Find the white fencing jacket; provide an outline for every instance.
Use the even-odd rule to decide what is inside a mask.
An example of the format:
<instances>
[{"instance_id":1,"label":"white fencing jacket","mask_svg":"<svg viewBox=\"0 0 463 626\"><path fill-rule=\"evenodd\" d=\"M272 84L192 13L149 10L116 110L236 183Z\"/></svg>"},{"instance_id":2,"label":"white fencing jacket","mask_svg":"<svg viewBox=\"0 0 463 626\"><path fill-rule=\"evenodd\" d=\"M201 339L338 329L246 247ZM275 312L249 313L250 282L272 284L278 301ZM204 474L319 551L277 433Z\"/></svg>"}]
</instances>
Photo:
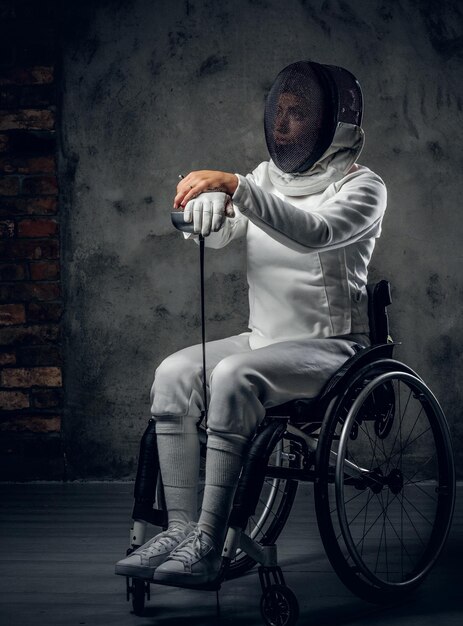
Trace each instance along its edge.
<instances>
[{"instance_id":1,"label":"white fencing jacket","mask_svg":"<svg viewBox=\"0 0 463 626\"><path fill-rule=\"evenodd\" d=\"M240 182L232 198L235 210L235 218L226 218L223 228L205 238L206 247L221 248L237 237L246 237L247 257L247 277L249 288L249 340L252 350L278 342L306 338L323 338L354 333L368 333L367 297L366 286L368 273L367 268L373 252L376 238L380 236L382 220L386 206L386 188L380 177L364 166L354 165L344 177L330 184L322 191L308 195L286 196L273 185L269 175L269 162L263 162L248 176L237 175Z\"/></svg>"}]
</instances>

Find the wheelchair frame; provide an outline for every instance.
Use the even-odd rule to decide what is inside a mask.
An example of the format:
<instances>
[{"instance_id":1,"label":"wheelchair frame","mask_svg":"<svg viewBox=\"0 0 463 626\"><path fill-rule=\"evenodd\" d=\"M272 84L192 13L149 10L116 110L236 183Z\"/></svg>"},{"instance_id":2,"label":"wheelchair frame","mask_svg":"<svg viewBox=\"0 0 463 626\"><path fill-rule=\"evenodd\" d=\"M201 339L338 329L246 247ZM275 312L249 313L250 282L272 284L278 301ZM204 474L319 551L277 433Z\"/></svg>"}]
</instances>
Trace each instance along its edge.
<instances>
[{"instance_id":1,"label":"wheelchair frame","mask_svg":"<svg viewBox=\"0 0 463 626\"><path fill-rule=\"evenodd\" d=\"M289 515L299 482L313 482L317 519L322 540L330 562L345 585L359 597L378 603L390 602L410 592L422 582L438 558L450 529L455 497L455 476L451 443L447 422L437 400L422 380L411 368L392 358L394 346L389 336L387 306L391 303L390 284L384 280L368 288L371 346L360 350L344 364L330 380L317 398L297 400L269 409L254 438L244 464L234 501L222 554L222 567L216 580L200 589L218 590L224 580L238 576L258 563L262 590L261 611L266 624L288 626L296 623L299 611L296 598L286 585L278 560L275 543ZM384 534L385 549L388 524L395 529L388 515L400 501L409 500L409 489L413 484L436 504L435 521L425 520L432 528L427 545L416 531L423 547L415 565L406 548L407 534L399 536L401 569L396 562L394 572L389 571L387 548L385 573L378 564ZM144 543L144 533L147 522L166 528L168 522L159 479L154 420L151 419L142 439L135 490L135 502L128 554ZM404 467L391 461L397 454L396 441L402 446L402 423L400 399L404 387L410 390L405 411L415 403L418 411L413 429L420 418L430 424L416 439L427 436L428 449L434 442L437 456L437 465L428 460L410 478L406 475L408 459L404 456ZM143 614L145 598L149 598L151 581L127 577L127 600L131 597L135 614ZM368 508L378 503L384 517L377 555L367 544L379 540L372 535L366 542ZM365 496L366 503L360 511L364 517L362 538L358 539L358 512L350 521L347 506ZM257 523L254 517L266 479L271 487ZM385 442L388 436L394 437L390 458L386 459ZM367 450L360 461L358 436L364 437ZM436 466L437 477L424 473L425 479L413 480L418 473L432 470ZM277 511L268 528L264 529L274 505ZM413 445L411 429L404 450ZM254 526L249 535L245 530L251 518ZM377 454L383 454L385 461L378 463ZM401 527L403 531L404 516L401 510ZM334 486L335 498L331 495L330 486ZM162 506L153 509L155 500ZM345 488L351 490L346 500ZM415 525L408 512L408 521ZM282 449L285 441L288 451Z\"/></svg>"}]
</instances>

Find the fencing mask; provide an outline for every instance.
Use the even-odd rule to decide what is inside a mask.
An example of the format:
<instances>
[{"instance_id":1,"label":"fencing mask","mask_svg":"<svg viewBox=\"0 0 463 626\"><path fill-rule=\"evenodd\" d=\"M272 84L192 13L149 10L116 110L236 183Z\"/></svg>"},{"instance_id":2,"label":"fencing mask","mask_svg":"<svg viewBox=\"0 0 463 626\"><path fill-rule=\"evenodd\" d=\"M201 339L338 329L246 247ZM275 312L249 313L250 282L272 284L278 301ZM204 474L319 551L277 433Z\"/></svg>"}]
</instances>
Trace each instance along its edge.
<instances>
[{"instance_id":1,"label":"fencing mask","mask_svg":"<svg viewBox=\"0 0 463 626\"><path fill-rule=\"evenodd\" d=\"M362 111L362 93L359 83L350 72L340 67L320 64L309 61L301 61L289 65L280 72L272 86L266 100L264 123L267 146L273 162L281 172L292 174L306 172L321 158L332 144L339 125L352 126L360 130Z\"/></svg>"}]
</instances>

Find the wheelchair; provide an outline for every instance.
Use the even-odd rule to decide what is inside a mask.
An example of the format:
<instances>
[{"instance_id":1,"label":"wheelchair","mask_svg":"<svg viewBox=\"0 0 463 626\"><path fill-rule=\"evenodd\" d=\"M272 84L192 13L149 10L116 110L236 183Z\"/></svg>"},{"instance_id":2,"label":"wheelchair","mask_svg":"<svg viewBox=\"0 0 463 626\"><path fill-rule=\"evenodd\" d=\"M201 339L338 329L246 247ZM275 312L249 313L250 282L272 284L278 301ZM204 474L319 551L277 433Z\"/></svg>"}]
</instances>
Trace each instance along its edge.
<instances>
[{"instance_id":1,"label":"wheelchair","mask_svg":"<svg viewBox=\"0 0 463 626\"><path fill-rule=\"evenodd\" d=\"M313 482L316 517L321 539L332 567L348 589L364 600L380 604L398 601L423 582L438 558L449 531L455 502L455 473L449 428L438 401L419 375L406 365L392 358L395 345L390 338L387 306L391 303L390 284L384 280L368 287L371 346L359 349L337 372L316 398L296 400L268 409L253 439L240 476L222 554L222 566L217 580L201 589L218 590L224 581L240 576L257 565L262 591L260 606L263 622L269 626L290 626L296 623L299 611L296 597L286 585L283 573L278 564L276 542L289 516L300 482ZM156 446L155 424L152 418L142 438L134 494L133 523L127 555L144 543L147 523L166 528L167 520ZM142 616L146 599L150 598L150 581L126 577L126 594L135 614ZM205 459L206 437L204 429L200 428L201 456Z\"/></svg>"}]
</instances>

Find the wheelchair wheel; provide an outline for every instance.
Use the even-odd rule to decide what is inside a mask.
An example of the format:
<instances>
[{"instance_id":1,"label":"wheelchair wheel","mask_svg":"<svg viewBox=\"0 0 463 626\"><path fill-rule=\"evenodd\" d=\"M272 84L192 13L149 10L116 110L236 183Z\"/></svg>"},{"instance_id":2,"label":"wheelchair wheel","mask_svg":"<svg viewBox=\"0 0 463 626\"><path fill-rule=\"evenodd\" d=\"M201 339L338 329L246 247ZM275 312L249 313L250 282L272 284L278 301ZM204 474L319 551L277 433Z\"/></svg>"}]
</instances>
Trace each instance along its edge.
<instances>
[{"instance_id":1,"label":"wheelchair wheel","mask_svg":"<svg viewBox=\"0 0 463 626\"><path fill-rule=\"evenodd\" d=\"M299 606L296 597L292 591L284 585L278 584L274 584L265 589L262 595L260 603L260 608L264 623L268 626L292 626L296 624L299 616Z\"/></svg>"},{"instance_id":2,"label":"wheelchair wheel","mask_svg":"<svg viewBox=\"0 0 463 626\"><path fill-rule=\"evenodd\" d=\"M132 608L135 615L139 616L143 616L145 607L145 597L149 596L149 582L141 579L133 578L131 591L132 595Z\"/></svg>"},{"instance_id":3,"label":"wheelchair wheel","mask_svg":"<svg viewBox=\"0 0 463 626\"><path fill-rule=\"evenodd\" d=\"M315 504L319 529L328 556L336 572L351 591L367 600L381 603L395 600L414 589L424 580L440 554L450 527L455 497L455 477L450 437L444 414L432 392L410 368L394 360L384 360L366 367L357 375L343 396L335 400L328 411L321 429L316 460Z\"/></svg>"},{"instance_id":4,"label":"wheelchair wheel","mask_svg":"<svg viewBox=\"0 0 463 626\"><path fill-rule=\"evenodd\" d=\"M261 492L255 514L249 518L246 534L262 545L270 545L274 544L284 527L292 507L297 491L297 481L280 478L266 477ZM268 467L269 471L274 467L292 467L296 454L294 442L288 440L283 436L276 444L270 456ZM253 567L256 563L249 555L238 549L236 556L231 562L227 572L227 580L240 576Z\"/></svg>"}]
</instances>

